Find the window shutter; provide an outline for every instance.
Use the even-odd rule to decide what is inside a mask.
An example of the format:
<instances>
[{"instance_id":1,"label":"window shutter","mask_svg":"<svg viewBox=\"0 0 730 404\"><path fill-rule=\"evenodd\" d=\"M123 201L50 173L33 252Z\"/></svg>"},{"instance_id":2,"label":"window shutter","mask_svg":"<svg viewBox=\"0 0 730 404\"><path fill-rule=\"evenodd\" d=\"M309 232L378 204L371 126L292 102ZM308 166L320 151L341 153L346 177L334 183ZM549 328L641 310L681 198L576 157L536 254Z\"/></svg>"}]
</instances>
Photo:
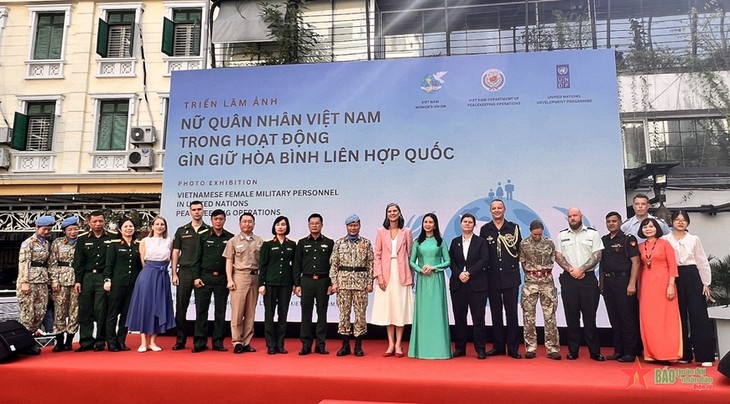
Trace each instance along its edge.
<instances>
[{"instance_id":1,"label":"window shutter","mask_svg":"<svg viewBox=\"0 0 730 404\"><path fill-rule=\"evenodd\" d=\"M50 59L49 51L51 44L52 33L53 27L49 25L44 25L47 23L46 18L39 18L33 55L33 60Z\"/></svg>"},{"instance_id":2,"label":"window shutter","mask_svg":"<svg viewBox=\"0 0 730 404\"><path fill-rule=\"evenodd\" d=\"M15 111L13 129L13 134L11 144L11 148L17 150L22 151L26 151L26 145L28 129L28 116Z\"/></svg>"},{"instance_id":3,"label":"window shutter","mask_svg":"<svg viewBox=\"0 0 730 404\"><path fill-rule=\"evenodd\" d=\"M60 59L63 39L63 35L64 27L55 26L51 28L51 37L49 47L49 52L48 59Z\"/></svg>"},{"instance_id":4,"label":"window shutter","mask_svg":"<svg viewBox=\"0 0 730 404\"><path fill-rule=\"evenodd\" d=\"M198 19L196 19L193 25L193 31L192 44L191 55L200 56L201 40L201 21Z\"/></svg>"},{"instance_id":5,"label":"window shutter","mask_svg":"<svg viewBox=\"0 0 730 404\"><path fill-rule=\"evenodd\" d=\"M170 20L166 18L163 18L163 28L162 41L161 52L169 56L173 56L174 50L174 45L175 23Z\"/></svg>"},{"instance_id":6,"label":"window shutter","mask_svg":"<svg viewBox=\"0 0 730 404\"><path fill-rule=\"evenodd\" d=\"M100 56L104 58L108 57L109 31L109 27L107 23L103 20L99 18L99 24L97 38L97 46L96 53Z\"/></svg>"}]
</instances>

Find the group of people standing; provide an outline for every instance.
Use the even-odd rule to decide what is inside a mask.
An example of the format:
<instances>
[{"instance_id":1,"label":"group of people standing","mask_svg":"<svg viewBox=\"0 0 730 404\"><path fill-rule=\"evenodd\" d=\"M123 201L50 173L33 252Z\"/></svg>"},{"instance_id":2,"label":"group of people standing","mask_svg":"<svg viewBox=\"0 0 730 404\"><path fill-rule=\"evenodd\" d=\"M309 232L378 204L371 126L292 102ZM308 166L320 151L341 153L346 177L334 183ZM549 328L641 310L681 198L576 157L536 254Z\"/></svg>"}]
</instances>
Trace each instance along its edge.
<instances>
[{"instance_id":1,"label":"group of people standing","mask_svg":"<svg viewBox=\"0 0 730 404\"><path fill-rule=\"evenodd\" d=\"M360 235L360 218L353 214L345 219L347 234L335 241L322 234L323 217L315 212L308 217L309 235L296 242L288 238L291 229L287 216L275 218L268 242L255 234L255 216L246 212L239 217L240 234L235 235L225 230L226 213L218 208L210 213L211 226L203 223L203 204L199 201L190 202L190 222L180 227L170 239L163 217L154 218L150 235L137 241L135 223L126 217L118 223L119 235L105 230L103 213L91 212L88 232L79 236L78 221L71 216L60 224L65 234L50 245L46 239L55 221L49 216L38 218L36 233L21 246L18 291L22 323L32 332L38 329L47 305L43 299L50 282L57 307L54 331L57 335L55 351L70 350L73 337L80 324L80 350L129 350L125 343L128 330L142 332L140 352L161 350L155 336L177 326L177 340L172 350L183 350L191 333L185 326L186 311L194 290L196 311L192 353L208 350L208 310L214 300L212 350L229 351L224 345L226 305L230 294L233 354L257 351L250 345L258 296L263 296L265 340L268 354L284 354L288 311L292 293L301 298L300 355L329 353L326 346L327 308L333 293L340 313L338 332L343 342L336 356L362 355L369 293L375 290L371 324L387 327L388 345L382 356L404 357L404 326L413 324L407 356L426 359L445 359L467 355L467 314L471 312L474 348L478 359L504 354L521 360L517 304L521 294L526 359L537 357L536 304L542 303L547 358L561 360L556 314L557 292L552 274L555 262L563 270L559 276L567 326L568 360L578 359L581 334L586 339L591 359L631 362L643 351L645 360L699 362L709 367L714 360L712 329L704 300L710 296L710 267L698 237L688 233L689 215L681 210L672 214L672 228L648 214L648 197L640 194L634 198L636 216L622 224L619 212L606 214L607 235L601 237L596 230L583 224L583 215L576 207L566 211L569 227L559 233L556 244L543 236L544 225L537 220L530 223L530 236L523 239L519 225L505 219L506 205L498 198L490 202L491 220L475 233L476 217L468 212L460 216L462 234L449 242L442 238L436 214L424 214L420 233L414 238L397 204L388 204L374 243ZM604 297L614 336L614 354L603 357L597 337L596 315L601 293ZM454 316L454 351L449 330L446 270L451 272L448 284ZM493 326L494 346L487 350L485 320L488 300ZM171 284L177 288L176 316L172 310ZM311 333L315 307L317 316L315 332Z\"/></svg>"}]
</instances>

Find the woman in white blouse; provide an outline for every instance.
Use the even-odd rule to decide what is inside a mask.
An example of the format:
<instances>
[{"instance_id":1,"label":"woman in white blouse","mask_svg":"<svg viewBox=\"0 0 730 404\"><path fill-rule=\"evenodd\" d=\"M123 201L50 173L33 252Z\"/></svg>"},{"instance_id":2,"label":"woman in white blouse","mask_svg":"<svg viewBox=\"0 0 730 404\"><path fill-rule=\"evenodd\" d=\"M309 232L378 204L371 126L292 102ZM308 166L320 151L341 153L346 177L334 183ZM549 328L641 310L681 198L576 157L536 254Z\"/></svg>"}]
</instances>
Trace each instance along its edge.
<instances>
[{"instance_id":1,"label":"woman in white blouse","mask_svg":"<svg viewBox=\"0 0 730 404\"><path fill-rule=\"evenodd\" d=\"M683 337L683 356L679 363L700 362L704 366L711 366L715 358L714 352L713 327L708 315L706 301L710 299L711 270L706 254L698 237L688 232L687 228L690 223L690 218L686 211L680 210L673 212L671 216L673 231L663 237L670 242L675 252L679 273L676 283Z\"/></svg>"}]
</instances>

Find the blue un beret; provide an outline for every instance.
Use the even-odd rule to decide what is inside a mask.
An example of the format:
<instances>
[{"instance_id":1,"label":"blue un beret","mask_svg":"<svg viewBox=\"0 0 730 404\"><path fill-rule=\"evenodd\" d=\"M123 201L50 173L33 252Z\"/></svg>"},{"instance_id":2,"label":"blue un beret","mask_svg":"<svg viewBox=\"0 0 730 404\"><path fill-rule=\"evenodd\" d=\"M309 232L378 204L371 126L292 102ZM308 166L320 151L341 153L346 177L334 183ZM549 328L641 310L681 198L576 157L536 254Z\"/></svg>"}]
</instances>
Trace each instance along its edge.
<instances>
[{"instance_id":1,"label":"blue un beret","mask_svg":"<svg viewBox=\"0 0 730 404\"><path fill-rule=\"evenodd\" d=\"M73 217L69 217L64 219L61 223L61 228L63 231L66 227L74 225L78 225L78 218L74 216Z\"/></svg>"},{"instance_id":2,"label":"blue un beret","mask_svg":"<svg viewBox=\"0 0 730 404\"><path fill-rule=\"evenodd\" d=\"M35 223L36 227L41 227L52 226L56 223L54 217L47 215L38 218Z\"/></svg>"},{"instance_id":3,"label":"blue un beret","mask_svg":"<svg viewBox=\"0 0 730 404\"><path fill-rule=\"evenodd\" d=\"M360 219L358 215L354 214L352 214L345 219L345 224L348 225L352 223L360 221Z\"/></svg>"}]
</instances>

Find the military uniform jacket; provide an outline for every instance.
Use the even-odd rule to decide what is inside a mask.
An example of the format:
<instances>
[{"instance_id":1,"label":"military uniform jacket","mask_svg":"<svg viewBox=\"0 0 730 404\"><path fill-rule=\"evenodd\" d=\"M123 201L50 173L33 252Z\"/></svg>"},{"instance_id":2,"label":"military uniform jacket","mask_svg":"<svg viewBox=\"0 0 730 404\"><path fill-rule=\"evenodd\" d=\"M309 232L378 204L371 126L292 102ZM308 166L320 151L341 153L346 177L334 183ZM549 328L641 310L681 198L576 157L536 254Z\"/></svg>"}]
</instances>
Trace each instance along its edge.
<instances>
[{"instance_id":1,"label":"military uniform jacket","mask_svg":"<svg viewBox=\"0 0 730 404\"><path fill-rule=\"evenodd\" d=\"M526 271L535 271L552 270L554 266L555 252L555 247L553 241L543 237L540 241L534 242L531 236L521 241L519 254L520 260L524 266Z\"/></svg>"},{"instance_id":2,"label":"military uniform jacket","mask_svg":"<svg viewBox=\"0 0 730 404\"><path fill-rule=\"evenodd\" d=\"M367 239L360 236L355 242L350 242L347 235L337 240L334 244L332 253L330 259L330 276L332 284L337 285L339 289L346 290L364 290L370 285L372 285L373 277L374 253L371 242ZM358 268L364 268L364 271L352 271L342 270L343 267Z\"/></svg>"},{"instance_id":3,"label":"military uniform jacket","mask_svg":"<svg viewBox=\"0 0 730 404\"><path fill-rule=\"evenodd\" d=\"M297 244L293 269L294 284L301 287L301 277L306 276L317 275L321 277L328 277L330 266L329 264L335 241L323 235L316 239L312 238L311 235L299 240Z\"/></svg>"},{"instance_id":4,"label":"military uniform jacket","mask_svg":"<svg viewBox=\"0 0 730 404\"><path fill-rule=\"evenodd\" d=\"M211 227L199 232L199 245L197 251L197 256L193 266L193 279L200 279L203 272L216 272L225 273L226 259L223 254L226 247L227 241L234 237L234 234L224 229L223 228L219 237Z\"/></svg>"},{"instance_id":5,"label":"military uniform jacket","mask_svg":"<svg viewBox=\"0 0 730 404\"><path fill-rule=\"evenodd\" d=\"M96 237L93 232L90 232L79 235L76 244L74 256L73 267L75 271L75 283L82 283L85 273L96 271L95 273L103 274L106 266L106 254L107 248L112 240L118 238L118 233L104 230L100 237Z\"/></svg>"},{"instance_id":6,"label":"military uniform jacket","mask_svg":"<svg viewBox=\"0 0 730 404\"><path fill-rule=\"evenodd\" d=\"M76 240L72 242L65 237L60 237L52 241L49 262L49 271L52 282L56 282L61 286L73 286L75 282L75 274L72 266L74 258Z\"/></svg>"},{"instance_id":7,"label":"military uniform jacket","mask_svg":"<svg viewBox=\"0 0 730 404\"><path fill-rule=\"evenodd\" d=\"M612 239L610 233L603 236L602 241L604 249L600 263L600 269L602 273L625 272L630 272L632 265L631 257L639 256L638 241L633 235L619 231L615 237Z\"/></svg>"},{"instance_id":8,"label":"military uniform jacket","mask_svg":"<svg viewBox=\"0 0 730 404\"><path fill-rule=\"evenodd\" d=\"M178 261L178 266L187 268L193 266L197 257L198 249L200 242L199 235L210 227L203 222L196 232L191 222L178 228L174 235L172 247L181 251Z\"/></svg>"},{"instance_id":9,"label":"military uniform jacket","mask_svg":"<svg viewBox=\"0 0 730 404\"><path fill-rule=\"evenodd\" d=\"M260 251L259 286L278 286L291 287L293 284L293 265L296 249L296 243L286 237L282 244L275 238L263 243Z\"/></svg>"},{"instance_id":10,"label":"military uniform jacket","mask_svg":"<svg viewBox=\"0 0 730 404\"><path fill-rule=\"evenodd\" d=\"M503 289L516 287L520 285L521 281L519 269L519 247L522 240L519 226L512 222L505 220L501 228L497 229L493 220L481 227L479 236L486 240L489 250L489 261L487 267L488 284L490 289Z\"/></svg>"},{"instance_id":11,"label":"military uniform jacket","mask_svg":"<svg viewBox=\"0 0 730 404\"><path fill-rule=\"evenodd\" d=\"M48 264L50 253L50 244L47 239L41 239L34 233L31 237L25 240L21 245L19 253L19 262L17 284L26 283L36 284L49 282L48 269Z\"/></svg>"},{"instance_id":12,"label":"military uniform jacket","mask_svg":"<svg viewBox=\"0 0 730 404\"><path fill-rule=\"evenodd\" d=\"M130 245L123 239L116 239L109 242L106 257L106 261L104 273L104 278L112 280L112 286L130 286L134 284L142 268L139 249L139 241L133 240Z\"/></svg>"}]
</instances>

